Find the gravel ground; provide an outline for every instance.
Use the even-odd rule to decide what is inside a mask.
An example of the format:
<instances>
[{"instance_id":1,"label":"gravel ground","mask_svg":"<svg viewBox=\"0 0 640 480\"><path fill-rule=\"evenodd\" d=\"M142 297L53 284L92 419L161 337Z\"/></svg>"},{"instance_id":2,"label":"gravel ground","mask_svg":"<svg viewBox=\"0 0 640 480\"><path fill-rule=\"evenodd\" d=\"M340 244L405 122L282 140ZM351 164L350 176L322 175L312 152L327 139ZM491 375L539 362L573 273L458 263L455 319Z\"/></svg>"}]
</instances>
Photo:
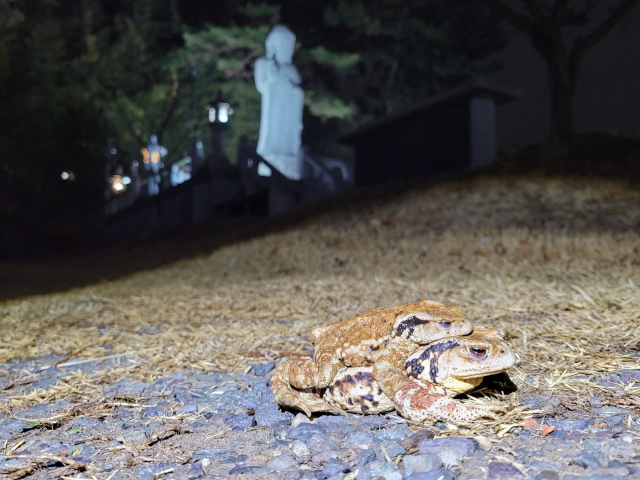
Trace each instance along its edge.
<instances>
[{"instance_id":1,"label":"gravel ground","mask_svg":"<svg viewBox=\"0 0 640 480\"><path fill-rule=\"evenodd\" d=\"M599 397L589 397L589 405L581 411L523 422L503 438L462 430L451 432L442 422L432 426L410 425L396 414L365 416L320 415L310 421L304 415L280 410L267 384L275 364L254 364L247 374L179 372L151 383L123 380L104 386L102 399L84 402L57 401L39 404L21 412L0 416L0 440L3 444L0 467L3 478L12 478L171 479L211 478L362 479L408 479L415 480L507 478L563 479L593 479L640 478L640 425L632 410L601 405ZM2 367L15 377L21 372L24 384L12 387L16 393L47 387L73 373L74 368L41 368L61 360L59 356L27 361L10 361ZM527 393L520 400L532 408L554 413L561 400ZM640 382L640 371L621 371L602 382Z\"/></svg>"}]
</instances>

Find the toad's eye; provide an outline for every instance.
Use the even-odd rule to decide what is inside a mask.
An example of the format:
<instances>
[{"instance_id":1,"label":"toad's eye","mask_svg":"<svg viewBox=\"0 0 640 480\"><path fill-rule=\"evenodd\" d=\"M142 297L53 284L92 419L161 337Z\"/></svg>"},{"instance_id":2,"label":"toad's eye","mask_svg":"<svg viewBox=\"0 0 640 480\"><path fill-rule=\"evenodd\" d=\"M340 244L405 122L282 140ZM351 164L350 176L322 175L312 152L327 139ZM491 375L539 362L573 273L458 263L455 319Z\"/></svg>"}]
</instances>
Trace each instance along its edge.
<instances>
[{"instance_id":1,"label":"toad's eye","mask_svg":"<svg viewBox=\"0 0 640 480\"><path fill-rule=\"evenodd\" d=\"M441 321L437 323L439 327L445 330L447 330L451 328L452 323L448 321Z\"/></svg>"},{"instance_id":2,"label":"toad's eye","mask_svg":"<svg viewBox=\"0 0 640 480\"><path fill-rule=\"evenodd\" d=\"M485 349L477 348L470 348L469 351L471 355L471 357L477 360L481 360L485 358L486 358L487 353Z\"/></svg>"}]
</instances>

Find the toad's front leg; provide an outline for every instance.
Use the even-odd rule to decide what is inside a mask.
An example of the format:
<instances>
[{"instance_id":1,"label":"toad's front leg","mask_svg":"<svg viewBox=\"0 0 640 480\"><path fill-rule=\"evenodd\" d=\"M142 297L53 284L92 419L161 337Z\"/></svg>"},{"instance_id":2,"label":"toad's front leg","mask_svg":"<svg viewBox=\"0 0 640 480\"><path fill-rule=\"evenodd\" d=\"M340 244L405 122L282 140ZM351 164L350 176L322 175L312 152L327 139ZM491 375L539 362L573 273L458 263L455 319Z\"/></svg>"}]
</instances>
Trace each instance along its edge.
<instances>
[{"instance_id":1,"label":"toad's front leg","mask_svg":"<svg viewBox=\"0 0 640 480\"><path fill-rule=\"evenodd\" d=\"M413 354L418 346L414 342L396 337L390 341L384 350L377 356L373 365L373 375L377 383L387 397L393 399L398 391L409 379L405 366L406 359Z\"/></svg>"},{"instance_id":2,"label":"toad's front leg","mask_svg":"<svg viewBox=\"0 0 640 480\"><path fill-rule=\"evenodd\" d=\"M467 423L482 417L497 419L497 412L504 412L504 408L484 405L471 404L447 396L442 388L419 379L411 379L400 387L394 398L395 407L403 417L416 422L435 421L441 420L457 423Z\"/></svg>"}]
</instances>

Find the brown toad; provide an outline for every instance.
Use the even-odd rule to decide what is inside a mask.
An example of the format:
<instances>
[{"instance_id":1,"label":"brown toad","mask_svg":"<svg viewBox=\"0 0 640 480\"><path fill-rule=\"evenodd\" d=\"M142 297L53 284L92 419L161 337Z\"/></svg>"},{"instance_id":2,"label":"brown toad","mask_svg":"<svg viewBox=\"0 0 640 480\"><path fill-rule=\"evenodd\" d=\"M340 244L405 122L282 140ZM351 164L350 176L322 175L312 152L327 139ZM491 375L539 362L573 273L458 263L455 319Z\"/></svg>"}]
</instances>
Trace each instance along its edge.
<instances>
[{"instance_id":1,"label":"brown toad","mask_svg":"<svg viewBox=\"0 0 640 480\"><path fill-rule=\"evenodd\" d=\"M373 375L383 392L390 398L394 398L397 391L408 379L403 363L418 347L440 339L469 334L474 327L457 306L446 306L437 302L425 301L396 307L370 310L345 320L325 325L314 329L311 335L314 346L314 356L289 360L278 365L270 381L271 388L279 404L301 410L310 416L312 412L337 411L343 413L342 409L329 404L314 392L326 388L331 384L338 373L350 367L371 366Z\"/></svg>"},{"instance_id":2,"label":"brown toad","mask_svg":"<svg viewBox=\"0 0 640 480\"><path fill-rule=\"evenodd\" d=\"M322 398L331 405L353 413L373 414L391 411L395 408L405 418L419 422L440 420L464 423L483 417L493 418L502 408L466 402L451 397L470 391L481 383L484 377L503 372L515 364L516 358L506 341L502 330L484 327L475 327L474 332L467 336L441 340L419 348L405 361L405 369L410 378L398 390L393 401L385 395L374 378L372 367L359 367L349 368L339 373L330 386L326 389Z\"/></svg>"}]
</instances>

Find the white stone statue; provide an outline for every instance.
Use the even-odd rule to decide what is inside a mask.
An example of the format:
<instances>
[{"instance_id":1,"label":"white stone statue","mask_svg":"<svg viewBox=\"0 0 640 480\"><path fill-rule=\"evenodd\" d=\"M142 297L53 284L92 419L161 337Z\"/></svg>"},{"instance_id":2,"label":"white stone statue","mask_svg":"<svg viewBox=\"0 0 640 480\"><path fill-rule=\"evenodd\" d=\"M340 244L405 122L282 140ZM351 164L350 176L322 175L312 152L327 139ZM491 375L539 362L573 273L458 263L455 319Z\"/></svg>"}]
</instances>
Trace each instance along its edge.
<instances>
[{"instance_id":1,"label":"white stone statue","mask_svg":"<svg viewBox=\"0 0 640 480\"><path fill-rule=\"evenodd\" d=\"M287 177L296 180L302 178L303 166L301 147L302 115L303 110L304 94L300 86L301 80L298 70L292 63L296 37L293 32L283 25L276 25L266 37L266 57L259 58L255 64L255 82L257 90L261 93L261 118L258 145L256 151ZM260 163L258 173L264 176L270 176L269 168Z\"/></svg>"}]
</instances>

